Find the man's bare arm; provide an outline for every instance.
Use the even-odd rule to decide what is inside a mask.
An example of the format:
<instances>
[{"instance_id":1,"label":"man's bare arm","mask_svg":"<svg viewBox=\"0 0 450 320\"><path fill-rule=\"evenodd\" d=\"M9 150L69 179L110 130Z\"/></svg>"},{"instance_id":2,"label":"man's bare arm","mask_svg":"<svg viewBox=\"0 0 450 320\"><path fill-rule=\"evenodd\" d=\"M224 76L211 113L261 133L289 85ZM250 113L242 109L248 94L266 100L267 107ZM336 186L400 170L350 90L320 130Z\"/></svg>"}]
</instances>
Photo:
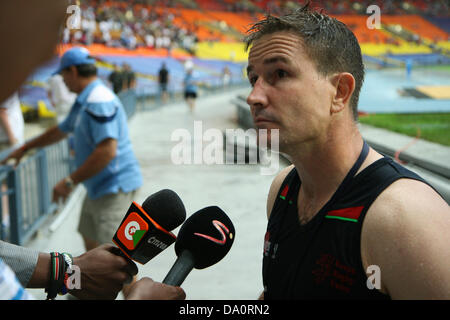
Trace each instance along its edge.
<instances>
[{"instance_id":1,"label":"man's bare arm","mask_svg":"<svg viewBox=\"0 0 450 320\"><path fill-rule=\"evenodd\" d=\"M70 175L73 181L77 183L84 181L96 175L107 166L112 159L116 156L117 146L117 140L110 138L108 138L99 143L91 154L81 166L75 171Z\"/></svg>"},{"instance_id":2,"label":"man's bare arm","mask_svg":"<svg viewBox=\"0 0 450 320\"><path fill-rule=\"evenodd\" d=\"M82 182L96 175L104 169L116 155L117 147L117 140L111 138L107 138L98 144L94 150L82 165L69 176L75 184ZM71 187L67 187L66 178L64 178L55 185L53 189L53 195L52 200L56 202L61 198L66 199L72 190Z\"/></svg>"},{"instance_id":3,"label":"man's bare arm","mask_svg":"<svg viewBox=\"0 0 450 320\"><path fill-rule=\"evenodd\" d=\"M450 209L448 205L432 188L421 182L408 179L402 179L395 182L381 194L368 211L363 227L362 233L361 248L364 267L371 265L379 265L381 280L381 289L393 299L450 299Z\"/></svg>"}]
</instances>

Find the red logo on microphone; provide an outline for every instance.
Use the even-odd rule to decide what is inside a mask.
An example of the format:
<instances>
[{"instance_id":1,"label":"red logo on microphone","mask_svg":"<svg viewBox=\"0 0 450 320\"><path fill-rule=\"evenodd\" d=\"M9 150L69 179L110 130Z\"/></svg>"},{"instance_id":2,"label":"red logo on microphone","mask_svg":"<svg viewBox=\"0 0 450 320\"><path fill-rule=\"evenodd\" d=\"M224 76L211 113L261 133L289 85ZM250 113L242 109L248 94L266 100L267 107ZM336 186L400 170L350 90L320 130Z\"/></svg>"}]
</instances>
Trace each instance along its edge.
<instances>
[{"instance_id":1,"label":"red logo on microphone","mask_svg":"<svg viewBox=\"0 0 450 320\"><path fill-rule=\"evenodd\" d=\"M231 240L233 236L233 235L225 225L221 222L217 220L213 220L212 222L214 226L220 233L222 237L222 239L217 239L212 237L208 235L198 233L194 233L194 235L200 236L213 242L220 245L224 245L226 242L227 238L225 234L229 234Z\"/></svg>"}]
</instances>

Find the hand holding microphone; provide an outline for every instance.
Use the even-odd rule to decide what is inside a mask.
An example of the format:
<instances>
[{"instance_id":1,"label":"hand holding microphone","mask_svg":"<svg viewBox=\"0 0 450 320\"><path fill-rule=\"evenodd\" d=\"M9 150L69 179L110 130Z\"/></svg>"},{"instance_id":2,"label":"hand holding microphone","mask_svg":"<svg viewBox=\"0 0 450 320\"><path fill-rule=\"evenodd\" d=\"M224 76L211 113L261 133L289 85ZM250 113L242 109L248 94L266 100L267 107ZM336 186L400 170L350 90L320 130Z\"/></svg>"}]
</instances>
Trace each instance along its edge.
<instances>
[{"instance_id":1,"label":"hand holding microphone","mask_svg":"<svg viewBox=\"0 0 450 320\"><path fill-rule=\"evenodd\" d=\"M186 298L186 294L182 288L176 287L153 281L152 278L144 277L133 284L130 289L130 293L126 299L129 300L183 300Z\"/></svg>"},{"instance_id":2,"label":"hand holding microphone","mask_svg":"<svg viewBox=\"0 0 450 320\"><path fill-rule=\"evenodd\" d=\"M200 210L190 216L182 226L178 234L177 240L175 244L175 250L178 257L176 261L163 281L163 283L175 286L180 286L193 268L200 269L206 268L220 261L229 251L233 243L235 236L235 230L233 224L227 215L218 206L211 206Z\"/></svg>"},{"instance_id":3,"label":"hand holding microphone","mask_svg":"<svg viewBox=\"0 0 450 320\"><path fill-rule=\"evenodd\" d=\"M235 230L233 224L227 215L219 208L215 206L204 208L191 215L182 226L178 234L178 238L170 232L185 220L186 213L183 203L176 193L170 190L161 190L147 198L142 207L133 202L113 238L114 243L120 248L121 252L129 258L143 264L147 262L169 246L176 240L175 249L178 258L161 284L147 278L142 279L135 283L131 291L137 293L128 298L137 299L153 297L152 289L147 292L145 288L154 287L156 291L167 292L166 297L173 295L178 298L184 299L185 295L181 288L173 288L180 286L193 268L202 269L210 266L218 262L228 253L235 238Z\"/></svg>"}]
</instances>

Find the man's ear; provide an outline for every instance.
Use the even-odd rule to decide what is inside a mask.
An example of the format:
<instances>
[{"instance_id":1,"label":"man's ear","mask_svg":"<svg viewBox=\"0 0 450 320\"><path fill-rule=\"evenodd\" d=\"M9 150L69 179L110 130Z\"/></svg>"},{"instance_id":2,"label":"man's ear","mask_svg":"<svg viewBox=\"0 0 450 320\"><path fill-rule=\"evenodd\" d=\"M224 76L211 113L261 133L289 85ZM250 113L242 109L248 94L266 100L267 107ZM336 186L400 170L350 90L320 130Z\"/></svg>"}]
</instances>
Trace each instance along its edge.
<instances>
[{"instance_id":1,"label":"man's ear","mask_svg":"<svg viewBox=\"0 0 450 320\"><path fill-rule=\"evenodd\" d=\"M352 74L345 72L331 76L333 77L330 80L335 88L334 96L333 98L330 112L333 113L341 112L345 107L345 106L349 104L350 100L355 88L355 80Z\"/></svg>"}]
</instances>

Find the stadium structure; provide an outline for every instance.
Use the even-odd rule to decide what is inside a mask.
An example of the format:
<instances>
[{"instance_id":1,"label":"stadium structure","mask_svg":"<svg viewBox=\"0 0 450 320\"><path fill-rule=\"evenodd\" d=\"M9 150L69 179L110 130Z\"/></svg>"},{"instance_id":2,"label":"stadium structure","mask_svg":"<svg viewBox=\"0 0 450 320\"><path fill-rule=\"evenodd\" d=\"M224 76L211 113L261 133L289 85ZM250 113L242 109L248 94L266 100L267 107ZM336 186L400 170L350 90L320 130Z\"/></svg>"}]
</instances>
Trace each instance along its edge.
<instances>
[{"instance_id":1,"label":"stadium structure","mask_svg":"<svg viewBox=\"0 0 450 320\"><path fill-rule=\"evenodd\" d=\"M193 68L201 80L204 90L223 87L224 69L230 74L229 86L240 85L246 81L245 71L247 56L242 39L251 24L263 18L265 14L279 15L294 10L302 5L305 1L259 0L171 0L167 1L147 0L110 1L100 0L80 0L75 5L79 10L70 11L67 25L61 33L61 42L55 59L38 69L21 88L20 95L24 115L31 112L42 117L55 117L55 112L47 96L46 82L56 68L60 55L73 46L85 46L97 58L100 76L107 81L109 75L115 67L129 66L137 76L136 89L137 95L158 96L159 92L157 76L162 63L166 63L171 75L169 91L173 97L182 91L182 81L186 68ZM447 72L450 61L450 17L448 1L442 0L419 0L399 1L389 0L351 1L324 0L310 2L313 7L322 8L324 12L342 21L354 32L360 43L367 70L399 69L404 70L408 67L442 69ZM450 83L438 80L431 83L413 83L394 89L404 96L442 100L450 99ZM368 8L375 5L380 9L379 25L373 26L373 13Z\"/></svg>"}]
</instances>

